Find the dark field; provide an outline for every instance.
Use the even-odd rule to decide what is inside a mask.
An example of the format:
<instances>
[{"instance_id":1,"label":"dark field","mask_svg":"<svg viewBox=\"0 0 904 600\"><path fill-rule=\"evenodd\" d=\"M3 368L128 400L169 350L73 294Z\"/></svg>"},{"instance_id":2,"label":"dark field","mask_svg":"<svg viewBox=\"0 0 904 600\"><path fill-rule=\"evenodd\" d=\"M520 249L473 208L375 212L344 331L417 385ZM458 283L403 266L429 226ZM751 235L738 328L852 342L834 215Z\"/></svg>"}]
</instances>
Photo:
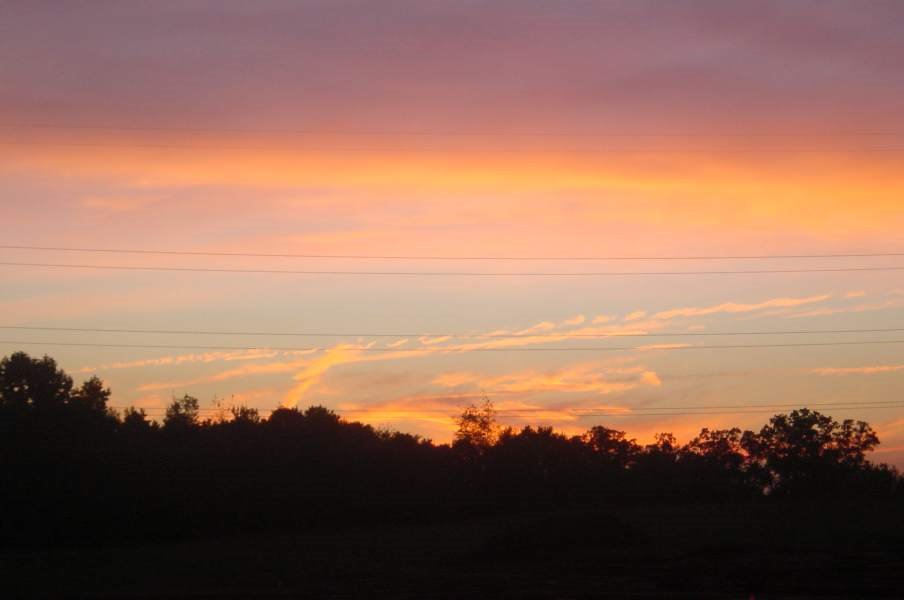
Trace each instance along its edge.
<instances>
[{"instance_id":1,"label":"dark field","mask_svg":"<svg viewBox=\"0 0 904 600\"><path fill-rule=\"evenodd\" d=\"M12 593L5 597L138 598L631 598L784 598L900 598L904 585L904 514L896 504L755 502L730 506L641 507L542 513L411 526L345 528L341 523L324 524L323 529L302 533L278 533L153 544L117 545L6 553L3 557L3 578Z\"/></svg>"}]
</instances>

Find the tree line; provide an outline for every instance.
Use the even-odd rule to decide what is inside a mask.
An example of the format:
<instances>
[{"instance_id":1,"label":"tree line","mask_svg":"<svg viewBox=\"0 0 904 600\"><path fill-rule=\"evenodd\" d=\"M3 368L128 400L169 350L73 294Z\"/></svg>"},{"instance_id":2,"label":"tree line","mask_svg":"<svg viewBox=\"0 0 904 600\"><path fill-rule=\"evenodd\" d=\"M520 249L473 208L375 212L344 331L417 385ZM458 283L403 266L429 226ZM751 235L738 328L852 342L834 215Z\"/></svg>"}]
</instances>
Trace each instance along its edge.
<instances>
[{"instance_id":1,"label":"tree line","mask_svg":"<svg viewBox=\"0 0 904 600\"><path fill-rule=\"evenodd\" d=\"M453 443L439 445L418 436L345 420L327 408L315 406L305 409L277 408L265 419L254 408L232 407L223 419L202 419L196 397L174 398L160 424L138 408L118 413L107 406L112 392L95 376L78 385L49 357L36 358L20 352L0 360L0 540L11 545L91 544L105 540L141 540L291 528L336 528L371 523L414 523L516 512L634 503L825 501L841 498L900 499L904 494L901 475L893 468L867 460L867 454L880 443L875 431L864 421L841 420L804 408L773 416L759 431L705 428L683 445L670 433L657 434L653 443L642 445L619 430L597 424L581 435L566 435L548 427L500 427L490 401L463 411Z\"/></svg>"}]
</instances>

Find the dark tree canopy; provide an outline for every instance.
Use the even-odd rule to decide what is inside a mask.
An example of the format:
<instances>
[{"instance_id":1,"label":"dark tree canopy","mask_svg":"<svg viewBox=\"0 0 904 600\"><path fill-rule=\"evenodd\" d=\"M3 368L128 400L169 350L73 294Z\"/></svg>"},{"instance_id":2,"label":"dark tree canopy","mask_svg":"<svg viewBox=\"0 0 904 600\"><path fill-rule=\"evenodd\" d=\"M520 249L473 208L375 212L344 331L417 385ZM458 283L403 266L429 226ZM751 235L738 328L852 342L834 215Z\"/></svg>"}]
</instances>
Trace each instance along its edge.
<instances>
[{"instance_id":1,"label":"dark tree canopy","mask_svg":"<svg viewBox=\"0 0 904 600\"><path fill-rule=\"evenodd\" d=\"M458 428L455 434L456 443L465 445L480 449L488 448L496 441L499 429L496 420L496 412L488 397L480 406L472 405L466 408L457 420Z\"/></svg>"},{"instance_id":2,"label":"dark tree canopy","mask_svg":"<svg viewBox=\"0 0 904 600\"><path fill-rule=\"evenodd\" d=\"M174 399L167 408L163 424L165 430L176 431L182 431L191 429L199 425L199 417L200 407L198 399L186 394L182 398Z\"/></svg>"},{"instance_id":3,"label":"dark tree canopy","mask_svg":"<svg viewBox=\"0 0 904 600\"><path fill-rule=\"evenodd\" d=\"M264 418L254 407L222 408L219 418L202 420L200 401L189 394L172 400L161 426L135 407L116 414L107 406L112 392L95 376L78 385L48 357L36 359L19 352L0 361L0 484L0 513L17 517L0 521L0 538L28 544L52 536L146 537L269 528L316 527L326 522L420 520L538 509L571 509L612 504L721 502L779 498L833 498L861 494L892 499L901 495L901 479L894 469L870 463L866 455L879 444L875 432L864 421L840 421L806 408L775 416L759 432L705 428L685 445L665 432L643 447L621 430L594 424L582 435L567 435L548 427L499 428L491 401L466 408L458 420L454 443L443 446L410 434L377 430L366 424L347 421L326 407L278 408ZM125 531L115 524L128 521L137 524Z\"/></svg>"},{"instance_id":4,"label":"dark tree canopy","mask_svg":"<svg viewBox=\"0 0 904 600\"><path fill-rule=\"evenodd\" d=\"M746 435L745 448L751 459L768 470L772 477L772 486L779 490L800 492L804 489L827 484L830 480L837 482L841 472L859 469L867 466L866 453L874 449L879 443L878 436L868 424L862 421L847 420L839 422L829 416L804 408L786 414L775 415L757 434Z\"/></svg>"},{"instance_id":5,"label":"dark tree canopy","mask_svg":"<svg viewBox=\"0 0 904 600\"><path fill-rule=\"evenodd\" d=\"M73 384L71 377L61 370L53 359L47 356L40 359L34 358L23 352L18 352L0 360L0 403L8 407L42 409L52 408L65 404L71 399L70 394Z\"/></svg>"},{"instance_id":6,"label":"dark tree canopy","mask_svg":"<svg viewBox=\"0 0 904 600\"><path fill-rule=\"evenodd\" d=\"M601 425L591 428L583 437L583 442L589 446L595 453L603 457L607 461L621 467L626 467L634 463L641 451L640 447L634 439L629 439L625 432L607 428Z\"/></svg>"},{"instance_id":7,"label":"dark tree canopy","mask_svg":"<svg viewBox=\"0 0 904 600\"><path fill-rule=\"evenodd\" d=\"M148 432L157 427L156 424L148 420L146 411L143 409L136 409L132 406L124 410L119 426L121 431L134 435L137 435L143 432Z\"/></svg>"},{"instance_id":8,"label":"dark tree canopy","mask_svg":"<svg viewBox=\"0 0 904 600\"><path fill-rule=\"evenodd\" d=\"M111 395L111 390L103 385L105 384L98 377L94 376L87 380L77 389L73 390L70 401L75 405L86 409L92 411L102 412L107 410L107 403Z\"/></svg>"}]
</instances>

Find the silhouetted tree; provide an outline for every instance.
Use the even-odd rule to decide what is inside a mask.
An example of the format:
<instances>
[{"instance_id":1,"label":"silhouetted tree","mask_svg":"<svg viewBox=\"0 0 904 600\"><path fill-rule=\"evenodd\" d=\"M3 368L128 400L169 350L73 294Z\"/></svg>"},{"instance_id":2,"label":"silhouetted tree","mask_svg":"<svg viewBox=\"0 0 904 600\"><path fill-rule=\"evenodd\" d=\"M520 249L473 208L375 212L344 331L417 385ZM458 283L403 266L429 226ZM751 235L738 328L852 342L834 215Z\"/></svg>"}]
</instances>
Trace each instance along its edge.
<instances>
[{"instance_id":1,"label":"silhouetted tree","mask_svg":"<svg viewBox=\"0 0 904 600\"><path fill-rule=\"evenodd\" d=\"M486 476L503 505L521 506L566 504L578 491L578 483L581 476L581 449L573 444L569 438L550 427L534 427L527 426L518 431L508 428L501 432L495 445L488 449L485 460L487 467Z\"/></svg>"},{"instance_id":2,"label":"silhouetted tree","mask_svg":"<svg viewBox=\"0 0 904 600\"><path fill-rule=\"evenodd\" d=\"M498 432L498 426L496 422L496 412L489 398L485 398L481 405L477 406L473 404L466 408L457 420L458 427L455 436L455 445L463 445L482 450L491 446L496 440Z\"/></svg>"},{"instance_id":3,"label":"silhouetted tree","mask_svg":"<svg viewBox=\"0 0 904 600\"><path fill-rule=\"evenodd\" d=\"M647 453L662 455L668 457L672 457L676 456L679 449L679 445L675 436L671 433L666 432L664 433L656 433L654 436L654 443L646 446Z\"/></svg>"},{"instance_id":4,"label":"silhouetted tree","mask_svg":"<svg viewBox=\"0 0 904 600\"><path fill-rule=\"evenodd\" d=\"M120 430L128 435L139 435L149 432L156 426L147 419L147 412L143 409L137 409L133 407L129 407L124 410L119 426Z\"/></svg>"},{"instance_id":5,"label":"silhouetted tree","mask_svg":"<svg viewBox=\"0 0 904 600\"><path fill-rule=\"evenodd\" d=\"M198 399L186 394L181 399L174 399L167 409L165 414L164 423L164 429L170 431L183 431L198 427L199 409L199 403Z\"/></svg>"},{"instance_id":6,"label":"silhouetted tree","mask_svg":"<svg viewBox=\"0 0 904 600\"><path fill-rule=\"evenodd\" d=\"M745 448L745 443L753 433L748 431L743 432L738 428L715 430L704 428L697 436L680 449L679 458L683 477L696 493L712 498L718 498L730 495L754 494L758 490L762 490L766 483L765 472L750 456Z\"/></svg>"},{"instance_id":7,"label":"silhouetted tree","mask_svg":"<svg viewBox=\"0 0 904 600\"><path fill-rule=\"evenodd\" d=\"M592 428L582 436L582 440L597 456L607 463L622 467L626 467L632 464L640 453L641 449L634 439L628 439L625 432L607 428L600 425Z\"/></svg>"},{"instance_id":8,"label":"silhouetted tree","mask_svg":"<svg viewBox=\"0 0 904 600\"><path fill-rule=\"evenodd\" d=\"M0 404L8 407L41 409L61 406L69 400L73 384L72 379L63 371L57 368L56 362L48 356L38 359L32 358L24 352L18 352L0 360Z\"/></svg>"},{"instance_id":9,"label":"silhouetted tree","mask_svg":"<svg viewBox=\"0 0 904 600\"><path fill-rule=\"evenodd\" d=\"M813 491L830 484L839 484L845 473L863 467L866 463L866 452L874 449L879 442L877 435L867 423L860 421L846 420L840 423L829 416L804 408L787 414L774 415L759 433L744 438L745 448L754 459L771 474L771 489L787 493L804 493Z\"/></svg>"},{"instance_id":10,"label":"silhouetted tree","mask_svg":"<svg viewBox=\"0 0 904 600\"><path fill-rule=\"evenodd\" d=\"M280 407L272 411L265 423L269 428L284 431L288 431L300 429L304 421L304 415L296 408Z\"/></svg>"},{"instance_id":11,"label":"silhouetted tree","mask_svg":"<svg viewBox=\"0 0 904 600\"><path fill-rule=\"evenodd\" d=\"M74 405L86 408L86 409L102 413L107 411L107 402L110 398L111 392L98 377L95 376L83 382L82 386L72 392L71 401Z\"/></svg>"},{"instance_id":12,"label":"silhouetted tree","mask_svg":"<svg viewBox=\"0 0 904 600\"><path fill-rule=\"evenodd\" d=\"M234 423L255 425L261 422L261 418L258 409L241 406L236 407L231 407L230 410Z\"/></svg>"},{"instance_id":13,"label":"silhouetted tree","mask_svg":"<svg viewBox=\"0 0 904 600\"><path fill-rule=\"evenodd\" d=\"M312 428L335 428L340 422L340 417L334 411L322 406L311 406L302 413L306 421Z\"/></svg>"},{"instance_id":14,"label":"silhouetted tree","mask_svg":"<svg viewBox=\"0 0 904 600\"><path fill-rule=\"evenodd\" d=\"M682 448L672 434L657 434L655 442L642 448L623 432L598 425L581 435L567 436L548 427L499 428L491 401L464 410L452 445L436 445L415 435L376 430L365 423L346 421L326 407L278 408L264 420L254 408L234 406L223 419L199 419L199 401L190 395L172 399L161 428L142 409L128 408L118 417L107 407L111 391L95 376L77 386L48 356L38 360L18 352L0 361L0 514L16 516L0 520L0 542L34 543L53 538L82 542L87 539L189 535L314 526L332 522L414 520L544 509L580 511L601 503L726 501L764 497L764 489L781 496L816 494L825 497L891 498L902 492L897 471L870 463L865 456L879 443L874 431L864 422L835 420L805 409L774 417L757 433L738 429L704 430ZM114 524L127 520L136 525L123 532Z\"/></svg>"},{"instance_id":15,"label":"silhouetted tree","mask_svg":"<svg viewBox=\"0 0 904 600\"><path fill-rule=\"evenodd\" d=\"M742 431L738 428L722 430L711 430L705 427L700 433L680 450L685 457L700 458L727 471L740 471L746 462L746 454L742 445Z\"/></svg>"}]
</instances>

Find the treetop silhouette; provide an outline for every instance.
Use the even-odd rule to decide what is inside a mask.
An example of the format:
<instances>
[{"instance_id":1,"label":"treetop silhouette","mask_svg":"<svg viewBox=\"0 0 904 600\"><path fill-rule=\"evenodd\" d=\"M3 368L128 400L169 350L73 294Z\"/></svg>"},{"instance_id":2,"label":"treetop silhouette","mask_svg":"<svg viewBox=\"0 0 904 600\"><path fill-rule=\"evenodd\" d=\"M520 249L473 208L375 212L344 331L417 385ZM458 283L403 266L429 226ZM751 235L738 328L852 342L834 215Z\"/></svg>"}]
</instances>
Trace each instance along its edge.
<instances>
[{"instance_id":1,"label":"treetop silhouette","mask_svg":"<svg viewBox=\"0 0 904 600\"><path fill-rule=\"evenodd\" d=\"M580 435L566 435L548 427L500 427L491 400L464 409L451 446L343 419L326 407L278 408L264 419L255 408L236 406L224 411L226 418L200 419L200 400L188 394L172 400L161 425L151 421L143 410L131 408L118 414L108 408L111 391L95 376L78 385L50 358L17 353L0 360L0 451L4 494L0 496L0 512L18 517L0 523L1 539L30 544L49 536L80 537L169 536L275 527L315 527L323 523L374 520L422 520L503 511L595 506L604 503L731 501L794 497L829 498L862 495L891 498L902 496L901 478L893 468L869 462L867 455L880 441L867 422L836 419L805 408L774 416L758 431L704 429L685 445L666 431L644 446L619 430L596 424ZM140 523L126 531L114 525L125 520Z\"/></svg>"}]
</instances>

